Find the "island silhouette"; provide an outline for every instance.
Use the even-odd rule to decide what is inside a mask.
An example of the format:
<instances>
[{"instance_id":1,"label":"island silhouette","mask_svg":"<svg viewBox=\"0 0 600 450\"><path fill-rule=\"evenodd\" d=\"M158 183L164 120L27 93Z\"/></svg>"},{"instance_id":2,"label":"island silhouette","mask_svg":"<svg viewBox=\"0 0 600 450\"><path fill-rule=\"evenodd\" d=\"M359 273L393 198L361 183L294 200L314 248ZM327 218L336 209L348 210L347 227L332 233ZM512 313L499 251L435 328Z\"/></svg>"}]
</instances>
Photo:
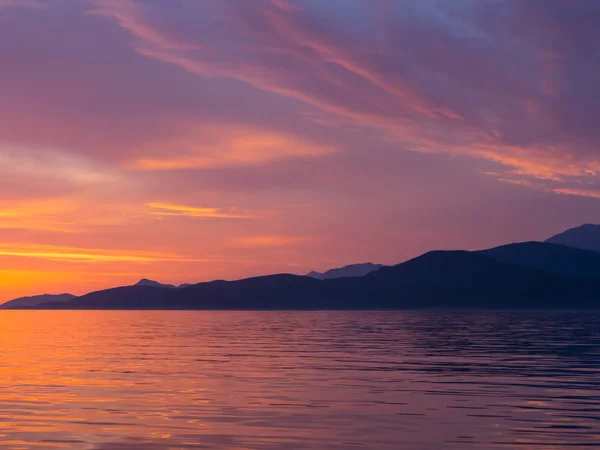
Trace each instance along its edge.
<instances>
[{"instance_id":1,"label":"island silhouette","mask_svg":"<svg viewBox=\"0 0 600 450\"><path fill-rule=\"evenodd\" d=\"M433 251L394 266L383 266L370 263L352 265L322 273L312 272L307 275L277 274L232 281L215 281L175 286L142 278L137 284L93 292L79 297L63 294L58 296L46 295L16 299L1 305L1 309L91 309L226 310L279 309L283 310L444 308L505 309L600 308L600 250L600 225L585 225L554 236L543 242L516 243L479 251Z\"/></svg>"}]
</instances>

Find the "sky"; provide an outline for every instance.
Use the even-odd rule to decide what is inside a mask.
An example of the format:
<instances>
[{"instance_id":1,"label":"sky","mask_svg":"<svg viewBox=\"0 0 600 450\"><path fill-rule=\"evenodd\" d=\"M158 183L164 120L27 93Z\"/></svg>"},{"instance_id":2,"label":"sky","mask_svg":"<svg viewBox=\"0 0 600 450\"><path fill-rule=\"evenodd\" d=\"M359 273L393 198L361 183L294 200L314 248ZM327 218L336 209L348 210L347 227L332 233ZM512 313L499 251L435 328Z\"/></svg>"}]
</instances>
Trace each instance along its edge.
<instances>
[{"instance_id":1,"label":"sky","mask_svg":"<svg viewBox=\"0 0 600 450\"><path fill-rule=\"evenodd\" d=\"M542 240L569 227L600 220L600 89L597 75L600 69L600 1L589 0L0 0L0 300L46 292L79 294L107 287L132 284L143 277L176 284L283 272L299 274L359 262L395 264L433 249L480 249L515 241Z\"/></svg>"}]
</instances>

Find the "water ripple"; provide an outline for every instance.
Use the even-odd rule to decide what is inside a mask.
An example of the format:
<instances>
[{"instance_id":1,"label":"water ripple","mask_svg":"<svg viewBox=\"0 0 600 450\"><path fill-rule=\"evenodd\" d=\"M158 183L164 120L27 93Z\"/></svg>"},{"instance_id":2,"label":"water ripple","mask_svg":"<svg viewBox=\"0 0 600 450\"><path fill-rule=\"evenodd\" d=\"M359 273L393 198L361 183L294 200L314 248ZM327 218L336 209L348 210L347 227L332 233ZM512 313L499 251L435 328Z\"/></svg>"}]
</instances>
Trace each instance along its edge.
<instances>
[{"instance_id":1,"label":"water ripple","mask_svg":"<svg viewBox=\"0 0 600 450\"><path fill-rule=\"evenodd\" d=\"M161 450L166 449L450 449L529 449L600 448L600 313L550 312L132 312L3 311L0 318L0 449L31 449Z\"/></svg>"}]
</instances>

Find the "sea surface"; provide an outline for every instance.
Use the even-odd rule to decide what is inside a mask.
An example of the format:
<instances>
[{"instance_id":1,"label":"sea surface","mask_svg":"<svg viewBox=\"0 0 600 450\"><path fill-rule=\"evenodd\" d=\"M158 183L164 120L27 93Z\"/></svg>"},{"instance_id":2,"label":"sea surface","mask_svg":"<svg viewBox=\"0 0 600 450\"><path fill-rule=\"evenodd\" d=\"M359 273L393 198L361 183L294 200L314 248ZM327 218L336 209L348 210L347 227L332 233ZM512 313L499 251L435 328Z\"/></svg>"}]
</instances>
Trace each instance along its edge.
<instances>
[{"instance_id":1,"label":"sea surface","mask_svg":"<svg viewBox=\"0 0 600 450\"><path fill-rule=\"evenodd\" d=\"M2 311L0 315L0 449L97 449L110 450L233 449L526 449L600 448L600 312L218 312Z\"/></svg>"}]
</instances>

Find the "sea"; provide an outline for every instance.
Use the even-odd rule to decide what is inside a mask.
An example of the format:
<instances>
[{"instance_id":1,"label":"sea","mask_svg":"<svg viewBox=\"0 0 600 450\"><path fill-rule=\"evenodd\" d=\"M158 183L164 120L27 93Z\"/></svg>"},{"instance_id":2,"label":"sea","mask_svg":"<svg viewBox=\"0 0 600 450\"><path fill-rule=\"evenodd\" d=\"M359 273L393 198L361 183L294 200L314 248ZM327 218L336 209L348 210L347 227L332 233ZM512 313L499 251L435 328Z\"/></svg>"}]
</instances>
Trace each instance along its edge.
<instances>
[{"instance_id":1,"label":"sea","mask_svg":"<svg viewBox=\"0 0 600 450\"><path fill-rule=\"evenodd\" d=\"M600 448L600 312L565 311L323 311L317 312L231 311L0 311L0 450L35 449L154 450L177 449L321 449L418 450L511 449L532 450Z\"/></svg>"}]
</instances>

